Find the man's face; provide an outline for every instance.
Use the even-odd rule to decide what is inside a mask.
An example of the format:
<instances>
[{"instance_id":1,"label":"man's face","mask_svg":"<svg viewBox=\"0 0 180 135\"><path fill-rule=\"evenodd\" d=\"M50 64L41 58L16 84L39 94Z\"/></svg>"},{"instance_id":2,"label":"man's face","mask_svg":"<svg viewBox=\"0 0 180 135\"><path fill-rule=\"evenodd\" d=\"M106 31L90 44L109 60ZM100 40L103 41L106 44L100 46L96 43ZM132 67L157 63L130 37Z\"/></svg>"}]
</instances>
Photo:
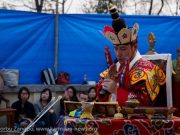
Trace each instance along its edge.
<instances>
[{"instance_id":1,"label":"man's face","mask_svg":"<svg viewBox=\"0 0 180 135\"><path fill-rule=\"evenodd\" d=\"M82 102L87 102L88 100L88 95L84 94L80 94L79 97L79 101Z\"/></svg>"},{"instance_id":2,"label":"man's face","mask_svg":"<svg viewBox=\"0 0 180 135\"><path fill-rule=\"evenodd\" d=\"M122 64L126 61L127 58L131 58L130 57L132 53L130 44L126 45L122 45L114 46L114 48L115 54L119 62Z\"/></svg>"}]
</instances>

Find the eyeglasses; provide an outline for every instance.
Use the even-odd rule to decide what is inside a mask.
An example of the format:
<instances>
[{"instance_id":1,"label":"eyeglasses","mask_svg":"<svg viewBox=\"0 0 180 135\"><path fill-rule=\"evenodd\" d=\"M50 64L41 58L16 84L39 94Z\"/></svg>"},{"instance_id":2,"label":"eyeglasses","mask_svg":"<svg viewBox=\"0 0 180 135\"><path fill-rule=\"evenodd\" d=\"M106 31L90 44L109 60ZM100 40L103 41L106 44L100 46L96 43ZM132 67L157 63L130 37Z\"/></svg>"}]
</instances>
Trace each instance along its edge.
<instances>
[{"instance_id":1,"label":"eyeglasses","mask_svg":"<svg viewBox=\"0 0 180 135\"><path fill-rule=\"evenodd\" d=\"M28 95L28 93L24 92L22 92L21 95Z\"/></svg>"}]
</instances>

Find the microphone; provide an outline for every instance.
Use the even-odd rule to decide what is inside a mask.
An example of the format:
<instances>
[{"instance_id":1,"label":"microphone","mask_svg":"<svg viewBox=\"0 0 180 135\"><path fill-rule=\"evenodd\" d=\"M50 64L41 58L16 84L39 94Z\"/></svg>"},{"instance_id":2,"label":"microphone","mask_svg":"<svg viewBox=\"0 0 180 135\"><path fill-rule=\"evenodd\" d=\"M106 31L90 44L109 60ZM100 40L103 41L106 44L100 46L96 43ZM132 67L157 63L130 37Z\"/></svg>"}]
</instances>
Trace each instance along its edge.
<instances>
[{"instance_id":1,"label":"microphone","mask_svg":"<svg viewBox=\"0 0 180 135\"><path fill-rule=\"evenodd\" d=\"M109 68L113 63L112 57L110 51L109 47L105 47L104 50L106 61L108 69L109 69ZM110 94L110 92L106 91L108 90L102 89L101 90L99 94L100 97L105 97L105 96Z\"/></svg>"},{"instance_id":2,"label":"microphone","mask_svg":"<svg viewBox=\"0 0 180 135\"><path fill-rule=\"evenodd\" d=\"M110 94L110 92L106 91L108 90L102 89L99 94L100 97L105 97L105 96Z\"/></svg>"}]
</instances>

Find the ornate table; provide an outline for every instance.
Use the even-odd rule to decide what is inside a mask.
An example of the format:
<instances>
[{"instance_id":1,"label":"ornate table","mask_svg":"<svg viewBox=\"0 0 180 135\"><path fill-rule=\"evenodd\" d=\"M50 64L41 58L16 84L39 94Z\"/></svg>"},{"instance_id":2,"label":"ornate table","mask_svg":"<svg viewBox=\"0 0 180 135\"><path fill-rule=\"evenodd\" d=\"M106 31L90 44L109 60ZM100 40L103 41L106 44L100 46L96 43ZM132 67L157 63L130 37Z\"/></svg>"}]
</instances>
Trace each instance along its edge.
<instances>
[{"instance_id":1,"label":"ornate table","mask_svg":"<svg viewBox=\"0 0 180 135\"><path fill-rule=\"evenodd\" d=\"M121 120L117 120L110 118L95 118L94 120L78 119L80 118L65 117L65 121L64 122L65 126L64 131L64 135L112 135L174 135L180 133L180 118L174 116L170 119L135 119L127 120L125 119Z\"/></svg>"}]
</instances>

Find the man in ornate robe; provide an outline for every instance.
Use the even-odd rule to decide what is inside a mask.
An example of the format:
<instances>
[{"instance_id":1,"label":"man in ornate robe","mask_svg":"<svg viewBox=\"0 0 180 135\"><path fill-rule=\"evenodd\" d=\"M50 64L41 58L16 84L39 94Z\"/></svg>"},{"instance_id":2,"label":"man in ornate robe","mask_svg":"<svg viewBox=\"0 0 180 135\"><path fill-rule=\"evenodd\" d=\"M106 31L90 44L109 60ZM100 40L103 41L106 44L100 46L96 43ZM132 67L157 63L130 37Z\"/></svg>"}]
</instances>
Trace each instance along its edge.
<instances>
[{"instance_id":1,"label":"man in ornate robe","mask_svg":"<svg viewBox=\"0 0 180 135\"><path fill-rule=\"evenodd\" d=\"M142 58L137 48L137 38L139 26L136 23L131 30L126 25L123 19L121 19L117 11L115 6L111 5L109 8L110 13L113 20L112 23L112 28L108 26L105 26L103 34L107 39L111 41L114 47L114 51L117 59L117 62L111 65L109 69L101 73L100 76L102 78L101 83L97 83L97 101L110 101L115 95L117 102L118 100L119 105L124 106L128 98L128 95L132 95L140 101L140 106L152 106L156 100L160 90L160 85L163 85L165 82L165 75L161 69L157 66L150 62ZM108 91L109 94L101 95L102 90Z\"/></svg>"}]
</instances>

